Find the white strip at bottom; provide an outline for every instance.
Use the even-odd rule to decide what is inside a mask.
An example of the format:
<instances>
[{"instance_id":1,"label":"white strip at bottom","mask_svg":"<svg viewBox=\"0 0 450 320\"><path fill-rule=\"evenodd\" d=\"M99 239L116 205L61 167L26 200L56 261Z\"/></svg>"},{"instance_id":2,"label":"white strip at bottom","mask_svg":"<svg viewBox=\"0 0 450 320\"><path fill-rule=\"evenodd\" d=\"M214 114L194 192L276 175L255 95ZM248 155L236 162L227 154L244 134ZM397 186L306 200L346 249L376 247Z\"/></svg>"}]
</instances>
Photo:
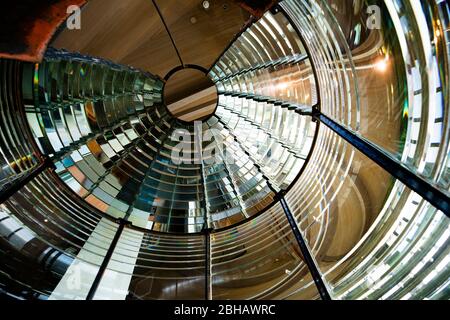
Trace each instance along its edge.
<instances>
[{"instance_id":1,"label":"white strip at bottom","mask_svg":"<svg viewBox=\"0 0 450 320\"><path fill-rule=\"evenodd\" d=\"M100 282L93 300L125 300L127 296L133 273L143 238L144 233L134 230L128 229L124 229L105 272Z\"/></svg>"},{"instance_id":2,"label":"white strip at bottom","mask_svg":"<svg viewBox=\"0 0 450 320\"><path fill-rule=\"evenodd\" d=\"M50 296L48 300L84 300L87 296L107 252L117 229L118 225L104 218L102 218L66 272Z\"/></svg>"}]
</instances>

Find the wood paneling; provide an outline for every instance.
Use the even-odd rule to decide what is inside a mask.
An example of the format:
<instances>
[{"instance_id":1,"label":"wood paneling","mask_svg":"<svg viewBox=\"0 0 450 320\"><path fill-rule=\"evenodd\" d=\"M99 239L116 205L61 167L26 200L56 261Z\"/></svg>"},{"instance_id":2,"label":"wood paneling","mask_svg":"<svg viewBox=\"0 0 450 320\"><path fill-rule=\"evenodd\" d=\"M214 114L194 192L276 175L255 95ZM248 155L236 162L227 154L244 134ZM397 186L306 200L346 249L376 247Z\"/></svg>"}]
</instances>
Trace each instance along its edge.
<instances>
[{"instance_id":1,"label":"wood paneling","mask_svg":"<svg viewBox=\"0 0 450 320\"><path fill-rule=\"evenodd\" d=\"M180 66L180 61L169 36L151 0L90 0L83 9L81 19L81 30L64 30L51 42L52 46L108 59L118 63L132 66L159 76L163 78L173 69ZM163 16L184 64L198 65L208 70L249 19L249 14L232 1L220 0L210 0L210 8L206 11L202 6L202 0L156 0L155 2ZM181 73L174 76L172 88L170 103L187 97L189 93L196 93L213 85L204 77L192 77L186 73Z\"/></svg>"},{"instance_id":2,"label":"wood paneling","mask_svg":"<svg viewBox=\"0 0 450 320\"><path fill-rule=\"evenodd\" d=\"M155 8L150 0L90 0L82 10L81 30L64 30L55 38L51 45L57 48L64 48L70 51L75 51L94 56L99 56L123 64L130 65L163 77L172 69L181 65L168 35ZM247 13L231 1L217 0L210 0L210 10L203 9L201 0L157 0L156 2L166 22L181 55L184 64L196 64L208 69L243 26L249 17Z\"/></svg>"},{"instance_id":3,"label":"wood paneling","mask_svg":"<svg viewBox=\"0 0 450 320\"><path fill-rule=\"evenodd\" d=\"M192 121L201 120L208 117L214 112L217 105L217 101L218 99L216 87L212 86L213 87L208 88L197 93L191 95L181 100L175 102L169 105L168 106L169 111L176 117L181 120L186 121Z\"/></svg>"},{"instance_id":4,"label":"wood paneling","mask_svg":"<svg viewBox=\"0 0 450 320\"><path fill-rule=\"evenodd\" d=\"M203 9L201 0L175 1L177 0L155 0L163 15L184 63L198 65L208 69L214 62L244 25L250 16L231 1L215 0L210 0L210 8L207 10ZM196 21L193 24L191 20Z\"/></svg>"}]
</instances>

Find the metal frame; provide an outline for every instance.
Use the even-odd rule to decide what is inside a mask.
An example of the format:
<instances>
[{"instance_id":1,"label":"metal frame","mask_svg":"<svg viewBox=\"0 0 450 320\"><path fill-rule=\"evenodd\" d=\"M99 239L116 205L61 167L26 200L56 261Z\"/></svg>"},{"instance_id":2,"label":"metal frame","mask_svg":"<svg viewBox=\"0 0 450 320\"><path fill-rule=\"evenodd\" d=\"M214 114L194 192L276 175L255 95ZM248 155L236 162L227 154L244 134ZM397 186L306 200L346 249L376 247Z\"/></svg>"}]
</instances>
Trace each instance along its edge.
<instances>
[{"instance_id":1,"label":"metal frame","mask_svg":"<svg viewBox=\"0 0 450 320\"><path fill-rule=\"evenodd\" d=\"M349 143L393 176L430 203L435 207L440 210L448 217L450 217L450 200L449 196L416 174L401 163L369 142L352 132L320 112L317 111L313 114L313 118L322 123L332 130Z\"/></svg>"},{"instance_id":2,"label":"metal frame","mask_svg":"<svg viewBox=\"0 0 450 320\"><path fill-rule=\"evenodd\" d=\"M320 112L320 102L313 108L311 113L307 110L295 110L300 113L310 117L323 124L400 181L450 218L450 198L446 193L419 176L400 162L371 143ZM330 293L302 234L297 221L284 197L284 191L278 192L272 185L270 181L264 174L256 162L255 166L265 179L269 187L275 194L275 199L279 201L285 214L298 245L315 284L322 299L327 300L331 299ZM61 158L79 145L85 142L81 139L57 154L52 158L46 157L36 166L0 190L0 204L2 204L47 169L54 169L54 160ZM131 225L127 218L117 220L118 228L102 262L86 298L88 301L93 299L126 225ZM211 239L211 234L213 230L208 227L206 215L205 217L205 227L203 231L205 235L205 299L212 300ZM253 18L233 40L218 58L209 70L201 70L206 73L210 72L215 64L234 43L257 19ZM279 5L273 8L273 13L282 12L294 28L297 27ZM241 93L240 97L251 99L265 101L266 97L253 96ZM184 65L172 38L172 42L176 50L181 63L181 68L193 66ZM94 132L93 136L99 135L110 127L98 132ZM273 100L275 104L285 105L281 101ZM228 129L227 125L219 118L219 122ZM314 75L316 79L318 78L312 63ZM167 26L161 16L161 18L170 36ZM232 93L220 92L226 95L232 95ZM159 10L154 1L153 2L160 15ZM245 153L252 159L250 155L242 148ZM204 198L205 211L207 205ZM235 141L240 144L236 136ZM308 50L307 56L311 56ZM308 46L304 45L306 51ZM317 98L320 100L320 93ZM202 169L202 179L204 173Z\"/></svg>"},{"instance_id":3,"label":"metal frame","mask_svg":"<svg viewBox=\"0 0 450 320\"><path fill-rule=\"evenodd\" d=\"M204 229L205 237L205 300L213 300L212 289L212 279L211 248L211 233L212 229L206 228L208 229Z\"/></svg>"},{"instance_id":4,"label":"metal frame","mask_svg":"<svg viewBox=\"0 0 450 320\"><path fill-rule=\"evenodd\" d=\"M129 224L129 222L122 219L118 220L118 228L114 237L99 269L94 280L86 298L86 300L93 300L102 278L110 261L119 240L126 224Z\"/></svg>"},{"instance_id":5,"label":"metal frame","mask_svg":"<svg viewBox=\"0 0 450 320\"><path fill-rule=\"evenodd\" d=\"M293 233L299 247L303 256L304 261L306 264L310 272L315 284L322 299L323 300L332 300L327 288L326 284L325 284L307 245L304 239L298 226L297 221L293 215L283 195L280 195L279 200Z\"/></svg>"}]
</instances>

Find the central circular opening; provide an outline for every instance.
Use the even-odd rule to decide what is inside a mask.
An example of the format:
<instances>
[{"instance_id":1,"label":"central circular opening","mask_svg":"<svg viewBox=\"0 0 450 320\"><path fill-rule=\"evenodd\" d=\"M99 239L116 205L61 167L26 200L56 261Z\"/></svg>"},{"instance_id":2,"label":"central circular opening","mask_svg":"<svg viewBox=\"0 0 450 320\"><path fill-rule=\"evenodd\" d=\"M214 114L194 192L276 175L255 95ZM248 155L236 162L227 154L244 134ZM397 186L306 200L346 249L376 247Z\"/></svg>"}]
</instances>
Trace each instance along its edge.
<instances>
[{"instance_id":1,"label":"central circular opening","mask_svg":"<svg viewBox=\"0 0 450 320\"><path fill-rule=\"evenodd\" d=\"M205 120L213 114L216 108L218 101L218 96L216 87L213 81L207 76L206 72L192 68L185 68L170 73L164 87L164 101L170 113L177 119L188 122L199 121Z\"/></svg>"}]
</instances>

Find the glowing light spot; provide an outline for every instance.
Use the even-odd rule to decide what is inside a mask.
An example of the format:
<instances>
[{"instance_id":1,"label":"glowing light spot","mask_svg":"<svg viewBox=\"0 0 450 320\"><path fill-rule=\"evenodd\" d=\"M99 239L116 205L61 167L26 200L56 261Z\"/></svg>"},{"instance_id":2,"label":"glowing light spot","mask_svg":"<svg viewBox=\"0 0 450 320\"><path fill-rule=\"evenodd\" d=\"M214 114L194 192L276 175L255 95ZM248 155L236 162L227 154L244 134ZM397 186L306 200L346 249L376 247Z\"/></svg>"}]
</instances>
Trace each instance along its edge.
<instances>
[{"instance_id":1,"label":"glowing light spot","mask_svg":"<svg viewBox=\"0 0 450 320\"><path fill-rule=\"evenodd\" d=\"M389 57L386 55L384 59L380 59L374 66L376 70L380 72L384 72L386 71L388 67Z\"/></svg>"},{"instance_id":2,"label":"glowing light spot","mask_svg":"<svg viewBox=\"0 0 450 320\"><path fill-rule=\"evenodd\" d=\"M277 84L275 88L278 90L284 90L288 88L289 86L289 84L285 82L280 82L282 83Z\"/></svg>"},{"instance_id":3,"label":"glowing light spot","mask_svg":"<svg viewBox=\"0 0 450 320\"><path fill-rule=\"evenodd\" d=\"M37 86L39 85L39 64L35 64L35 67L33 81L34 85Z\"/></svg>"},{"instance_id":4,"label":"glowing light spot","mask_svg":"<svg viewBox=\"0 0 450 320\"><path fill-rule=\"evenodd\" d=\"M406 118L408 117L409 113L408 101L406 101L404 102L403 111L403 117Z\"/></svg>"}]
</instances>

